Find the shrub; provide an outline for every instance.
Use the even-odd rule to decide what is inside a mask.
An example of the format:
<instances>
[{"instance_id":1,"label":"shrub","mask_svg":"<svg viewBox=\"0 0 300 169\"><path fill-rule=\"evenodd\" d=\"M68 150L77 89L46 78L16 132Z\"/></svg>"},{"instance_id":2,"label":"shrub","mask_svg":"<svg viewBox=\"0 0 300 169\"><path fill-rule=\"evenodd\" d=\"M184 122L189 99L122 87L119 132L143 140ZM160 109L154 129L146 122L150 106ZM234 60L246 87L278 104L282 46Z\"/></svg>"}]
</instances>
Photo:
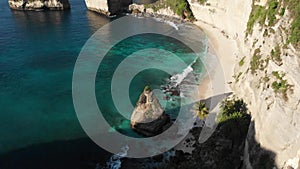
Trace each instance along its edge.
<instances>
[{"instance_id":1,"label":"shrub","mask_svg":"<svg viewBox=\"0 0 300 169\"><path fill-rule=\"evenodd\" d=\"M272 74L274 76L278 79L279 79L279 80L283 78L280 76L278 71L273 71Z\"/></svg>"},{"instance_id":2,"label":"shrub","mask_svg":"<svg viewBox=\"0 0 300 169\"><path fill-rule=\"evenodd\" d=\"M272 88L274 89L275 93L279 93L278 92L287 90L288 85L286 80L282 80L278 82L276 81L275 80L272 84Z\"/></svg>"},{"instance_id":3,"label":"shrub","mask_svg":"<svg viewBox=\"0 0 300 169\"><path fill-rule=\"evenodd\" d=\"M247 25L246 34L251 34L252 32L253 27L256 22L260 23L262 25L264 24L266 17L267 10L264 7L256 5L253 5L252 8L251 14L250 14Z\"/></svg>"},{"instance_id":4,"label":"shrub","mask_svg":"<svg viewBox=\"0 0 300 169\"><path fill-rule=\"evenodd\" d=\"M291 32L290 37L289 39L292 44L296 45L296 47L300 47L300 5L298 4L297 10L298 10L297 14L294 19L291 25Z\"/></svg>"},{"instance_id":5,"label":"shrub","mask_svg":"<svg viewBox=\"0 0 300 169\"><path fill-rule=\"evenodd\" d=\"M271 57L274 62L279 65L281 64L282 60L280 54L281 56L281 53L279 45L276 45L273 51L273 48L271 51Z\"/></svg>"},{"instance_id":6,"label":"shrub","mask_svg":"<svg viewBox=\"0 0 300 169\"><path fill-rule=\"evenodd\" d=\"M295 0L284 0L284 4L288 9L291 13L293 20L291 24L291 31L290 35L288 39L288 42L292 43L294 45L298 48L300 48L300 5L299 1Z\"/></svg>"},{"instance_id":7,"label":"shrub","mask_svg":"<svg viewBox=\"0 0 300 169\"><path fill-rule=\"evenodd\" d=\"M227 116L221 116L218 121L221 123L222 122L224 122L228 120L234 119L238 119L243 117L243 114L240 112L235 112Z\"/></svg>"},{"instance_id":8,"label":"shrub","mask_svg":"<svg viewBox=\"0 0 300 169\"><path fill-rule=\"evenodd\" d=\"M251 34L252 32L253 27L255 23L259 23L261 26L265 25L266 18L268 18L268 24L269 26L273 26L276 22L276 14L278 13L279 3L276 1L278 0L268 0L267 4L267 10L265 7L257 5L252 5L252 9L247 25L246 34Z\"/></svg>"},{"instance_id":9,"label":"shrub","mask_svg":"<svg viewBox=\"0 0 300 169\"><path fill-rule=\"evenodd\" d=\"M244 65L245 61L244 63L245 56L240 60L239 65L240 67Z\"/></svg>"},{"instance_id":10,"label":"shrub","mask_svg":"<svg viewBox=\"0 0 300 169\"><path fill-rule=\"evenodd\" d=\"M257 69L261 68L260 67L261 62L260 57L261 59L260 50L258 47L257 49L255 49L254 53L250 62L250 66L251 72L252 74L256 73Z\"/></svg>"},{"instance_id":11,"label":"shrub","mask_svg":"<svg viewBox=\"0 0 300 169\"><path fill-rule=\"evenodd\" d=\"M273 89L275 93L279 93L282 94L283 97L286 101L288 98L287 96L287 92L290 88L291 90L291 85L286 82L288 81L283 79L285 75L286 74L282 74L280 75L278 71L274 71L273 70L272 75L276 77L276 79L272 84L272 89Z\"/></svg>"},{"instance_id":12,"label":"shrub","mask_svg":"<svg viewBox=\"0 0 300 169\"><path fill-rule=\"evenodd\" d=\"M238 82L240 77L242 74L242 72L239 72L238 75L234 75L233 78L234 78L236 83Z\"/></svg>"},{"instance_id":13,"label":"shrub","mask_svg":"<svg viewBox=\"0 0 300 169\"><path fill-rule=\"evenodd\" d=\"M275 24L276 16L275 17L277 10L278 6L278 2L275 0L270 0L268 3L268 7L269 5L267 15L268 16L269 26L273 26Z\"/></svg>"},{"instance_id":14,"label":"shrub","mask_svg":"<svg viewBox=\"0 0 300 169\"><path fill-rule=\"evenodd\" d=\"M279 15L282 16L286 13L285 12L286 8L282 7L284 8L281 8Z\"/></svg>"},{"instance_id":15,"label":"shrub","mask_svg":"<svg viewBox=\"0 0 300 169\"><path fill-rule=\"evenodd\" d=\"M221 122L228 121L226 120L232 119L236 119L241 118L247 113L247 109L246 105L242 99L230 99L226 98L228 99L223 100L221 104L221 113L219 117L218 116L218 121Z\"/></svg>"},{"instance_id":16,"label":"shrub","mask_svg":"<svg viewBox=\"0 0 300 169\"><path fill-rule=\"evenodd\" d=\"M199 3L203 5L207 0L198 0Z\"/></svg>"}]
</instances>

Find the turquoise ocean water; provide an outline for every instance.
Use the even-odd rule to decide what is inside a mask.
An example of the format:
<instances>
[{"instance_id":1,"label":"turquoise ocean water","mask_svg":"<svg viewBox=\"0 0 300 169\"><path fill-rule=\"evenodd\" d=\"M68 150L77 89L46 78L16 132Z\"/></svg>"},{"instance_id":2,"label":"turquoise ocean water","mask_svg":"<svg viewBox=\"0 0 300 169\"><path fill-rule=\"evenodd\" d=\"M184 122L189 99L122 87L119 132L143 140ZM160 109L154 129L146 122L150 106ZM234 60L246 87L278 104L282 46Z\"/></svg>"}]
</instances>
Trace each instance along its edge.
<instances>
[{"instance_id":1,"label":"turquoise ocean water","mask_svg":"<svg viewBox=\"0 0 300 169\"><path fill-rule=\"evenodd\" d=\"M0 153L30 145L42 142L71 139L85 136L79 124L75 114L72 102L72 72L77 56L85 42L95 31L103 25L109 22L109 19L86 10L84 1L75 0L70 2L72 3L72 11L66 11L28 12L10 10L6 1L0 1L0 12L2 13L0 17L0 126Z\"/></svg>"},{"instance_id":2,"label":"turquoise ocean water","mask_svg":"<svg viewBox=\"0 0 300 169\"><path fill-rule=\"evenodd\" d=\"M83 0L71 0L72 9L68 11L55 11L27 12L10 10L6 1L0 1L0 117L0 155L33 145L58 141L68 141L87 137L80 126L75 113L72 101L72 73L78 55L88 38L98 29L112 20L93 12L87 11ZM99 104L107 119L114 129L129 135L135 135L129 128L129 121L118 115L110 98L110 83L109 78L120 61L129 54L140 49L151 48L168 49L179 56L188 64L195 62L195 56L181 44L164 37L149 35L133 36L121 42L110 51L107 58L99 69L102 73L97 75L96 84L96 94L98 99L107 101ZM158 70L148 70L140 73L134 78L130 86L130 95L131 103L135 104L145 85L149 85L153 88L160 88L168 83L171 75ZM164 56L151 56L151 53L144 53L148 58L155 57L174 67L173 74L179 74L185 71L176 69L171 60L164 60ZM192 65L195 73L201 73L202 69L201 62ZM171 116L176 117L176 112L171 112ZM136 63L131 66L142 66Z\"/></svg>"}]
</instances>

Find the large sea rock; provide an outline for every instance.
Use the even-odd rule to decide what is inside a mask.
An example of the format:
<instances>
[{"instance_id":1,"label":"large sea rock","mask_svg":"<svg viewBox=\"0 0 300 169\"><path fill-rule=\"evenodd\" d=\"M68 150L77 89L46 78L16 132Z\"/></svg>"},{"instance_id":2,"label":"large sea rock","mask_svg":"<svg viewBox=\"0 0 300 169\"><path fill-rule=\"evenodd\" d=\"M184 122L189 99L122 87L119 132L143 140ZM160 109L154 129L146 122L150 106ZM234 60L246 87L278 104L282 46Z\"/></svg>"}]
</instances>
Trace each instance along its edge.
<instances>
[{"instance_id":1,"label":"large sea rock","mask_svg":"<svg viewBox=\"0 0 300 169\"><path fill-rule=\"evenodd\" d=\"M164 110L160 104L158 99L155 96L153 92L149 89L148 91L146 88L140 96L136 106L132 114L131 119L131 128L141 135L149 137L152 136L159 134L165 130L172 125L172 123L169 116L164 112Z\"/></svg>"},{"instance_id":2,"label":"large sea rock","mask_svg":"<svg viewBox=\"0 0 300 169\"><path fill-rule=\"evenodd\" d=\"M68 0L8 0L8 1L10 8L18 10L37 10L41 9L54 10L63 10L70 9L70 5Z\"/></svg>"},{"instance_id":3,"label":"large sea rock","mask_svg":"<svg viewBox=\"0 0 300 169\"><path fill-rule=\"evenodd\" d=\"M86 5L89 10L93 11L110 16L119 14L129 12L129 5L132 4L132 0L85 0Z\"/></svg>"}]
</instances>

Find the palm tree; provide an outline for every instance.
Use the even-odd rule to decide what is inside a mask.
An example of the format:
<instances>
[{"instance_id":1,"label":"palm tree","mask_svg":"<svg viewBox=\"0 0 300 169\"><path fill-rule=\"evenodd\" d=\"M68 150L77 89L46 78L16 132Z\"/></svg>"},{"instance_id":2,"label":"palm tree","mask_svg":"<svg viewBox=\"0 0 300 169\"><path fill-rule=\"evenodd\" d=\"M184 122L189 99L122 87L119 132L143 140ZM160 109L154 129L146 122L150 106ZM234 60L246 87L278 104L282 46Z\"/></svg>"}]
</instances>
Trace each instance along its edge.
<instances>
[{"instance_id":1,"label":"palm tree","mask_svg":"<svg viewBox=\"0 0 300 169\"><path fill-rule=\"evenodd\" d=\"M197 102L194 106L194 110L195 110L198 117L203 120L209 113L209 111L207 107L206 108L205 103L200 101L201 102Z\"/></svg>"}]
</instances>

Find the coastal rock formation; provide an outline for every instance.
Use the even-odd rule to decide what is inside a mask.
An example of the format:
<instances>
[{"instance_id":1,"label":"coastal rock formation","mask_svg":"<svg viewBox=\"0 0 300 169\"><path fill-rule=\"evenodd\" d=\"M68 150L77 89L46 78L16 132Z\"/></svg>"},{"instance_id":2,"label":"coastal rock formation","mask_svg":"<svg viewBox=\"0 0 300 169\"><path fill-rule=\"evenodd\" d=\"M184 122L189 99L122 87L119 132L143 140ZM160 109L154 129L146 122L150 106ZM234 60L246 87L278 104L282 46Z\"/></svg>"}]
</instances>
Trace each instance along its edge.
<instances>
[{"instance_id":1,"label":"coastal rock formation","mask_svg":"<svg viewBox=\"0 0 300 169\"><path fill-rule=\"evenodd\" d=\"M244 161L247 168L257 168L256 160L267 157L274 158L274 163L278 168L282 168L290 163L297 164L298 155L297 154L300 150L300 85L299 79L300 69L300 59L299 45L289 43L288 39L290 35L291 26L296 14L291 11L292 7L297 5L296 1L288 5L285 1L279 0L260 0L256 1L250 0L233 0L229 3L224 0L207 0L203 1L187 0L190 8L196 20L195 24L201 27L208 36L213 47L221 62L225 76L226 81L237 96L243 99L247 104L252 116L252 121L247 138L247 145L245 151ZM141 9L150 13L151 10L138 7ZM264 153L262 149L270 150ZM165 15L172 15L169 12ZM251 13L253 18L250 21ZM263 148L258 150L257 147Z\"/></svg>"},{"instance_id":2,"label":"coastal rock formation","mask_svg":"<svg viewBox=\"0 0 300 169\"><path fill-rule=\"evenodd\" d=\"M18 10L36 10L40 9L55 10L63 10L70 9L70 5L68 0L10 0L8 1L10 8Z\"/></svg>"},{"instance_id":3,"label":"coastal rock formation","mask_svg":"<svg viewBox=\"0 0 300 169\"><path fill-rule=\"evenodd\" d=\"M292 22L291 13L287 8L282 17L275 16L279 18L271 25L270 20L266 20L266 25L261 25L257 23L253 26L252 30L246 38L243 46L248 46L241 51L247 57L243 60L244 64L241 66L237 64L235 70L235 74L241 74L233 88L239 96L245 98L252 115L254 123L253 129L249 128L249 137L254 134L254 136L261 146L275 153L275 162L278 168L282 168L289 160L297 157L297 153L300 149L300 84L299 80L300 66L300 59L299 61L300 52L291 44L287 42L289 36L286 30L290 30L291 20ZM255 157L259 158L256 154L250 157L250 162L256 161ZM263 9L269 8L267 4L264 5L258 4ZM249 144L248 152L256 146ZM259 68L253 65L258 62ZM243 56L242 54L239 60L242 60ZM255 133L250 131L255 129ZM254 59L259 56L258 60Z\"/></svg>"},{"instance_id":4,"label":"coastal rock formation","mask_svg":"<svg viewBox=\"0 0 300 169\"><path fill-rule=\"evenodd\" d=\"M185 153L181 150L176 150L176 155L172 157L170 161L164 168L181 169L199 168L204 169L240 169L242 165L243 161L242 157L245 140L247 133L251 117L245 114L241 118L228 120L219 124L212 136L208 140L203 143L199 143L197 140L202 129L201 127L196 127L191 130L192 136L184 141L188 143L195 142L191 145L194 149L191 154Z\"/></svg>"},{"instance_id":5,"label":"coastal rock formation","mask_svg":"<svg viewBox=\"0 0 300 169\"><path fill-rule=\"evenodd\" d=\"M132 0L85 0L86 5L89 10L93 11L110 16L123 13L125 12L129 12L129 6L132 2Z\"/></svg>"},{"instance_id":6,"label":"coastal rock formation","mask_svg":"<svg viewBox=\"0 0 300 169\"><path fill-rule=\"evenodd\" d=\"M171 125L170 117L166 114L160 104L158 99L154 96L154 94L150 89L150 88L146 86L143 92L140 96L135 109L134 110L131 117L131 127L138 133L142 135L150 137L150 136L154 136L161 133Z\"/></svg>"},{"instance_id":7,"label":"coastal rock formation","mask_svg":"<svg viewBox=\"0 0 300 169\"><path fill-rule=\"evenodd\" d=\"M149 4L146 8L145 5L132 4L129 6L129 10L134 14L138 14L145 13L152 16L168 16L174 18L182 18L174 12L170 7L163 8L159 8L154 10L152 6L149 7Z\"/></svg>"},{"instance_id":8,"label":"coastal rock formation","mask_svg":"<svg viewBox=\"0 0 300 169\"><path fill-rule=\"evenodd\" d=\"M300 54L298 49L287 41L290 32L285 30L290 30L293 19L290 7L284 6L283 1L270 1L262 0L258 1L246 0L247 1L234 0L230 3L222 0L207 0L202 3L192 0L188 0L192 11L197 20L196 24L203 28L205 33L211 38L211 42L220 46L214 46L221 61L225 75L231 75L225 79L231 83L231 87L236 95L244 100L247 104L251 113L253 122L249 129L247 139L247 145L245 149L245 157L244 161L247 168L261 168L263 164L270 168L274 165L279 168L286 166L289 161L298 159L297 153L300 149L300 86L299 82L300 62L299 58ZM265 14L261 13L250 13L258 9L262 11L270 9L271 4L274 11L274 20L271 20L272 15L268 15L263 22L261 21L250 20L251 15L256 16ZM224 57L237 65L235 67L230 64L223 64L230 62L224 61ZM256 163L260 159L264 159L266 162ZM226 48L226 50L221 50L217 48ZM262 149L269 150L263 152ZM271 165L273 157L274 163Z\"/></svg>"}]
</instances>

